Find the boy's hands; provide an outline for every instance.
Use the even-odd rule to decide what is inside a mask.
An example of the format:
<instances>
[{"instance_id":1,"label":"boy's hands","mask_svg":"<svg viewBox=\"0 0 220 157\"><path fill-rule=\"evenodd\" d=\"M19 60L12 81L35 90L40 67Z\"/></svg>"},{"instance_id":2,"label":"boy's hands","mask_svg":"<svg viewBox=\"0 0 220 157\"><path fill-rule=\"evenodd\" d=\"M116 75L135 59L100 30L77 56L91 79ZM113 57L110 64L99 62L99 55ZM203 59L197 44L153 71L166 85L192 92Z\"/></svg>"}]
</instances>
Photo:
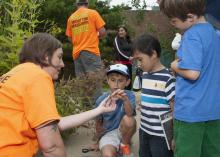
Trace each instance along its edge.
<instances>
[{"instance_id":1,"label":"boy's hands","mask_svg":"<svg viewBox=\"0 0 220 157\"><path fill-rule=\"evenodd\" d=\"M174 60L171 64L171 69L174 71L176 71L177 66L178 66L179 59Z\"/></svg>"},{"instance_id":2,"label":"boy's hands","mask_svg":"<svg viewBox=\"0 0 220 157\"><path fill-rule=\"evenodd\" d=\"M115 100L122 99L124 101L129 101L127 95L124 90L118 89L112 93L110 97L112 98L110 99L117 101Z\"/></svg>"},{"instance_id":3,"label":"boy's hands","mask_svg":"<svg viewBox=\"0 0 220 157\"><path fill-rule=\"evenodd\" d=\"M177 72L178 66L178 62L181 60L177 59L175 60L172 62L171 63L171 67L170 65L172 72L175 77Z\"/></svg>"},{"instance_id":4,"label":"boy's hands","mask_svg":"<svg viewBox=\"0 0 220 157\"><path fill-rule=\"evenodd\" d=\"M118 89L112 93L110 97L111 97L111 99L115 100L115 101L119 99L123 100L124 108L125 112L127 116L132 116L134 112L134 110L131 105L128 97L124 90Z\"/></svg>"},{"instance_id":5,"label":"boy's hands","mask_svg":"<svg viewBox=\"0 0 220 157\"><path fill-rule=\"evenodd\" d=\"M171 69L177 74L186 79L193 80L194 80L194 81L198 79L200 75L200 71L195 70L183 69L179 68L178 65L181 60L179 59L174 60L171 64Z\"/></svg>"}]
</instances>

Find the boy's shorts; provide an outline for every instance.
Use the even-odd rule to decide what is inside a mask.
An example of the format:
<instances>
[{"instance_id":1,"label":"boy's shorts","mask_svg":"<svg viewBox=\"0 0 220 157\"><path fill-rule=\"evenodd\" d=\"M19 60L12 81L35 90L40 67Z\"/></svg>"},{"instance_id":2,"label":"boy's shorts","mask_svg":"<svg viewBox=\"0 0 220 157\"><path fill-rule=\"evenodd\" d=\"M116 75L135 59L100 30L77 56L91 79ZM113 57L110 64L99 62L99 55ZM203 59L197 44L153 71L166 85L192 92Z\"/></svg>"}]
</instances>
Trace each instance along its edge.
<instances>
[{"instance_id":1,"label":"boy's shorts","mask_svg":"<svg viewBox=\"0 0 220 157\"><path fill-rule=\"evenodd\" d=\"M110 145L114 146L118 151L119 147L122 137L121 133L119 129L120 128L113 130L109 132L108 132L103 136L102 137L99 142L99 147L100 151L105 145Z\"/></svg>"},{"instance_id":2,"label":"boy's shorts","mask_svg":"<svg viewBox=\"0 0 220 157\"><path fill-rule=\"evenodd\" d=\"M175 147L174 156L177 157L219 157L220 155L220 120L216 120L203 122L198 122L190 123L177 120L174 120L174 133Z\"/></svg>"}]
</instances>

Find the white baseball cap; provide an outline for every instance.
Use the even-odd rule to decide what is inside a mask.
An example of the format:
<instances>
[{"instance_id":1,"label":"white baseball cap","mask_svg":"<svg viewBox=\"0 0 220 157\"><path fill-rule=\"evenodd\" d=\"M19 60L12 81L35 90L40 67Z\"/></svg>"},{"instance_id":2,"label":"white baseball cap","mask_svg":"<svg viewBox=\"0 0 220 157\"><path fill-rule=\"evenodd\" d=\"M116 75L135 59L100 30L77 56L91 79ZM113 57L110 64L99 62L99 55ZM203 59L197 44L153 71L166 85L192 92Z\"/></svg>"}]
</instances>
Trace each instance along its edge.
<instances>
[{"instance_id":1,"label":"white baseball cap","mask_svg":"<svg viewBox=\"0 0 220 157\"><path fill-rule=\"evenodd\" d=\"M107 71L107 75L113 72L116 72L126 76L129 76L128 69L126 65L120 64L113 64L115 65L111 65L109 66L109 70Z\"/></svg>"}]
</instances>

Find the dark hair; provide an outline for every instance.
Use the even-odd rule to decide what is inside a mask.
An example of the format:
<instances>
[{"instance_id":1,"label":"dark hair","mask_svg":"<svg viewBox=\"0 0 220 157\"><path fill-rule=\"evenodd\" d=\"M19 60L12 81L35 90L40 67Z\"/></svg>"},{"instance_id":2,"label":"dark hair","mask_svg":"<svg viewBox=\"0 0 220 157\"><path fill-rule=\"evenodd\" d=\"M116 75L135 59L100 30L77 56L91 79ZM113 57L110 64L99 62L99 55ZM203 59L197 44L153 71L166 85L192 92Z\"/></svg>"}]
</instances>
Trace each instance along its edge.
<instances>
[{"instance_id":1,"label":"dark hair","mask_svg":"<svg viewBox=\"0 0 220 157\"><path fill-rule=\"evenodd\" d=\"M20 63L31 62L37 64L41 66L46 66L50 65L47 63L46 62L46 58L47 56L49 60L49 64L51 62L51 59L54 53L57 49L62 47L62 46L61 42L51 35L47 33L37 33L33 35L30 38L26 40L19 54L19 61Z\"/></svg>"},{"instance_id":2,"label":"dark hair","mask_svg":"<svg viewBox=\"0 0 220 157\"><path fill-rule=\"evenodd\" d=\"M77 6L88 6L88 0L77 0L76 2Z\"/></svg>"},{"instance_id":3,"label":"dark hair","mask_svg":"<svg viewBox=\"0 0 220 157\"><path fill-rule=\"evenodd\" d=\"M205 4L206 4L205 0L161 0L159 6L160 6L160 10L167 16L170 18L178 18L184 21L187 19L187 14L189 14L189 13L197 15L199 17L203 15L204 15L205 9Z\"/></svg>"},{"instance_id":4,"label":"dark hair","mask_svg":"<svg viewBox=\"0 0 220 157\"><path fill-rule=\"evenodd\" d=\"M126 39L128 42L132 42L131 41L128 30L124 25L120 25L119 27L118 25L118 31L116 32L119 32L119 29L122 28L125 30L126 34Z\"/></svg>"},{"instance_id":5,"label":"dark hair","mask_svg":"<svg viewBox=\"0 0 220 157\"><path fill-rule=\"evenodd\" d=\"M146 33L145 33L141 35L134 40L132 49L134 54L135 51L140 51L140 52L145 54L151 56L153 55L153 51L156 51L158 58L160 57L161 53L161 47L159 42L157 38L150 34Z\"/></svg>"}]
</instances>

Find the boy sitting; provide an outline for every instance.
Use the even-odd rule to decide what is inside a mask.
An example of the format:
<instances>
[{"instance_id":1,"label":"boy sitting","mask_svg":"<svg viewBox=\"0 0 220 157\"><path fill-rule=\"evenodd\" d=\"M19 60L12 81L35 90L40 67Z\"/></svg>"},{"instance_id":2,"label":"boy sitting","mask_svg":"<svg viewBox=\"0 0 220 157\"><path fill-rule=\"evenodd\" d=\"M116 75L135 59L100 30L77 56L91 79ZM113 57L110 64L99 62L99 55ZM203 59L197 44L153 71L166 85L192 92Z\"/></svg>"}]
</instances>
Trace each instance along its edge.
<instances>
[{"instance_id":1,"label":"boy sitting","mask_svg":"<svg viewBox=\"0 0 220 157\"><path fill-rule=\"evenodd\" d=\"M132 137L136 130L136 121L134 117L135 113L135 96L132 91L124 90L130 82L128 70L126 66L122 64L117 64L109 66L111 67L107 72L107 82L111 91L105 93L98 98L96 102L96 107L99 106L101 101L116 91L116 97L114 94L114 98L117 98L116 103L116 109L112 112L106 113L108 114L103 114L97 118L96 123L96 131L99 137L99 148L103 157L107 156L109 157L116 156L118 150L124 155L131 155L130 146L130 142Z\"/></svg>"}]
</instances>

